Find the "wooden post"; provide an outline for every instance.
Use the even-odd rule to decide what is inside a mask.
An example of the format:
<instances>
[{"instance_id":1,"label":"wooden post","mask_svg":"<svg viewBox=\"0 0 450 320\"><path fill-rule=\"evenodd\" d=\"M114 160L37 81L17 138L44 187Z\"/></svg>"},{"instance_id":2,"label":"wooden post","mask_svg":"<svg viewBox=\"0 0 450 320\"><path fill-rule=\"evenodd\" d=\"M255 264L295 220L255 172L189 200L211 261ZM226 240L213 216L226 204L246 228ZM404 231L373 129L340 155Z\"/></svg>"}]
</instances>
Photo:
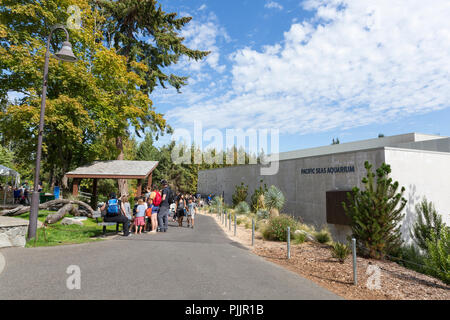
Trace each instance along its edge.
<instances>
[{"instance_id":1,"label":"wooden post","mask_svg":"<svg viewBox=\"0 0 450 320\"><path fill-rule=\"evenodd\" d=\"M78 196L80 180L82 180L78 178L74 178L73 181L73 196L76 197Z\"/></svg>"},{"instance_id":2,"label":"wooden post","mask_svg":"<svg viewBox=\"0 0 450 320\"><path fill-rule=\"evenodd\" d=\"M96 209L98 200L97 193L97 188L98 180L99 179L95 178L93 180L93 187L91 201L91 206L95 211Z\"/></svg>"},{"instance_id":3,"label":"wooden post","mask_svg":"<svg viewBox=\"0 0 450 320\"><path fill-rule=\"evenodd\" d=\"M137 197L141 197L142 193L142 179L138 179L137 182Z\"/></svg>"},{"instance_id":4,"label":"wooden post","mask_svg":"<svg viewBox=\"0 0 450 320\"><path fill-rule=\"evenodd\" d=\"M147 186L150 188L152 188L152 173L150 173L150 175L148 177L148 181Z\"/></svg>"}]
</instances>

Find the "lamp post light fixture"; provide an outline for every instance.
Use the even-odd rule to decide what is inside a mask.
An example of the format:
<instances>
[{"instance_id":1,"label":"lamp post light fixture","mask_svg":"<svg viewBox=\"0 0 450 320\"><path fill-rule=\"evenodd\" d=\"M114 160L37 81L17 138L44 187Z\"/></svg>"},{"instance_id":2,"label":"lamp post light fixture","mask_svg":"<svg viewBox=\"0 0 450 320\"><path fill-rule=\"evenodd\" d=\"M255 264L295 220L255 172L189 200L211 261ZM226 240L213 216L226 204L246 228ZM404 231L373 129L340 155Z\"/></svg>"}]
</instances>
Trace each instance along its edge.
<instances>
[{"instance_id":1,"label":"lamp post light fixture","mask_svg":"<svg viewBox=\"0 0 450 320\"><path fill-rule=\"evenodd\" d=\"M39 207L39 180L42 146L45 110L47 87L48 69L50 54L50 43L53 32L58 29L64 30L66 34L66 40L63 44L62 49L54 55L60 60L70 62L75 62L77 59L73 53L71 44L69 41L69 33L63 25L57 24L52 27L48 37L45 57L44 70L43 85L41 101L40 117L38 137L38 142L36 156L36 162L34 182L34 188L32 194L30 214L29 221L28 234L27 238L29 239L36 238L37 223Z\"/></svg>"}]
</instances>

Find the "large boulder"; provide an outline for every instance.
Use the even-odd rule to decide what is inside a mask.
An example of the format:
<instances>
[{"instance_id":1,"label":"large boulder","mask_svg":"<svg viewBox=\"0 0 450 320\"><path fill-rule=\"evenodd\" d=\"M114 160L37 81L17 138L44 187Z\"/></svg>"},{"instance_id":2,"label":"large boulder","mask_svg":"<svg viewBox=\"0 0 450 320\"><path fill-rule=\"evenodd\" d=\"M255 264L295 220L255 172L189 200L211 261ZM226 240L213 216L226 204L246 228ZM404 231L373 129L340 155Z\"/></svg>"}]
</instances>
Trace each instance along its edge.
<instances>
[{"instance_id":1,"label":"large boulder","mask_svg":"<svg viewBox=\"0 0 450 320\"><path fill-rule=\"evenodd\" d=\"M5 247L24 247L26 243L26 236L28 229L28 224L29 224L28 220L21 219L17 218L7 217L0 217L0 248Z\"/></svg>"},{"instance_id":2,"label":"large boulder","mask_svg":"<svg viewBox=\"0 0 450 320\"><path fill-rule=\"evenodd\" d=\"M83 226L83 222L79 219L69 218L65 217L61 222L61 225L76 225Z\"/></svg>"}]
</instances>

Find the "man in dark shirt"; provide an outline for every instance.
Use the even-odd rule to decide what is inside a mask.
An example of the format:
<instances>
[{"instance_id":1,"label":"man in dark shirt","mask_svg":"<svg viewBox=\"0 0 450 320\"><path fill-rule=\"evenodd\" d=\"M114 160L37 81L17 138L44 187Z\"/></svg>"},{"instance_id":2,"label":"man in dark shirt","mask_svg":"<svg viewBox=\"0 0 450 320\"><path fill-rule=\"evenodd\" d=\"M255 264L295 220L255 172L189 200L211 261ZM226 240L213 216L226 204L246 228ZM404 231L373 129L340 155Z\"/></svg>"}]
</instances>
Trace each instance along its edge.
<instances>
[{"instance_id":1,"label":"man in dark shirt","mask_svg":"<svg viewBox=\"0 0 450 320\"><path fill-rule=\"evenodd\" d=\"M160 205L160 210L158 214L158 225L160 229L160 232L167 232L168 226L168 217L170 209L170 205L173 200L172 190L170 188L167 181L162 179L161 184L163 188L161 196L162 196L162 201Z\"/></svg>"}]
</instances>

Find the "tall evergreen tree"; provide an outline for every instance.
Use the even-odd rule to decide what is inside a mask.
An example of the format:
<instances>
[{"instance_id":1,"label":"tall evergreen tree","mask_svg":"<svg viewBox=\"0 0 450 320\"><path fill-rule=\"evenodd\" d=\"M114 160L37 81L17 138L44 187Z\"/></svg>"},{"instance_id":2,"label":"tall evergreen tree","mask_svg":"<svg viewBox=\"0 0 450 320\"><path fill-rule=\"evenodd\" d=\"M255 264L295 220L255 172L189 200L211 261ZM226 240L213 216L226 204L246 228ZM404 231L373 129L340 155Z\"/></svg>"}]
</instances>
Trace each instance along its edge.
<instances>
[{"instance_id":1,"label":"tall evergreen tree","mask_svg":"<svg viewBox=\"0 0 450 320\"><path fill-rule=\"evenodd\" d=\"M103 29L108 46L115 48L118 53L126 57L128 69L136 73L145 80L139 86L139 90L148 96L159 85L164 88L168 85L172 86L178 90L187 83L187 77L173 74L166 74L165 68L177 63L182 56L197 60L203 59L209 52L190 49L183 44L184 39L178 33L191 21L192 17L177 17L176 13L165 13L156 0L121 0L117 1L107 0L99 0L97 3L106 19ZM148 127L157 132L165 127L161 125L161 114L153 113L138 118L132 124L138 137ZM119 127L112 133L116 140L116 146L119 151L118 160L123 159L123 137L128 135L127 128ZM119 189L126 189L126 180L119 180ZM146 65L146 69L135 68L135 62Z\"/></svg>"}]
</instances>

